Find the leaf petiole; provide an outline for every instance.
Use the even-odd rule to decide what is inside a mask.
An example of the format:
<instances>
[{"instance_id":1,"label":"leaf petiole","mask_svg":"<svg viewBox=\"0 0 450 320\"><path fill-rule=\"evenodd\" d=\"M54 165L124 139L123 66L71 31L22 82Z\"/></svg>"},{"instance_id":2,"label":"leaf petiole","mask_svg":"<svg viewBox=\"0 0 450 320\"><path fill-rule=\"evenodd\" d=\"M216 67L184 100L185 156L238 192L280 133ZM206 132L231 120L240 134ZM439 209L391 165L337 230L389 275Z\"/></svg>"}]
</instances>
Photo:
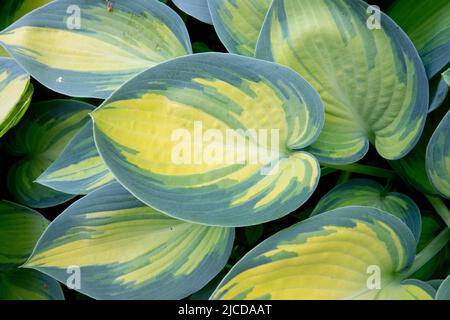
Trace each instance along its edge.
<instances>
[{"instance_id":1,"label":"leaf petiole","mask_svg":"<svg viewBox=\"0 0 450 320\"><path fill-rule=\"evenodd\" d=\"M410 269L405 273L403 278L407 278L409 277L421 268L437 254L443 249L450 239L450 228L445 228L442 232L425 247L422 251L417 254L415 259Z\"/></svg>"},{"instance_id":2,"label":"leaf petiole","mask_svg":"<svg viewBox=\"0 0 450 320\"><path fill-rule=\"evenodd\" d=\"M450 213L447 207L440 197L431 196L429 195L425 195L435 210L438 215L443 219L446 224L449 229L450 227Z\"/></svg>"}]
</instances>

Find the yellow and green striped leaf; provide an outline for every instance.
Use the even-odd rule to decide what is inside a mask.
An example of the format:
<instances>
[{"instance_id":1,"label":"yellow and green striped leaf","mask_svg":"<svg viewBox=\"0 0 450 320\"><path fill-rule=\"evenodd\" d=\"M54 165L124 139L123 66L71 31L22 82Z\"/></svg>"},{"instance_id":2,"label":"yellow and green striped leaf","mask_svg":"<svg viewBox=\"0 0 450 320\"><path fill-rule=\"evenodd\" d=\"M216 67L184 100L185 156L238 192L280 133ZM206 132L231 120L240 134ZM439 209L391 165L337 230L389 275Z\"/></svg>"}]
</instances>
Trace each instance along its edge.
<instances>
[{"instance_id":1,"label":"yellow and green striped leaf","mask_svg":"<svg viewBox=\"0 0 450 320\"><path fill-rule=\"evenodd\" d=\"M0 204L0 272L7 270L15 269L26 261L31 253L37 241L49 223L44 217L37 212L33 210L23 206L2 200Z\"/></svg>"},{"instance_id":2,"label":"yellow and green striped leaf","mask_svg":"<svg viewBox=\"0 0 450 320\"><path fill-rule=\"evenodd\" d=\"M71 96L93 97L104 98L130 78L144 70L166 60L191 53L191 48L187 31L181 18L166 5L158 1L136 0L132 1L124 0L114 1L113 10L108 10L105 1L77 0L58 0L40 8L25 16L0 33L0 42L25 69L36 79L52 90Z\"/></svg>"},{"instance_id":3,"label":"yellow and green striped leaf","mask_svg":"<svg viewBox=\"0 0 450 320\"><path fill-rule=\"evenodd\" d=\"M396 0L387 12L410 37L417 49L425 65L429 79L435 75L450 62L450 2L447 0Z\"/></svg>"},{"instance_id":4,"label":"yellow and green striped leaf","mask_svg":"<svg viewBox=\"0 0 450 320\"><path fill-rule=\"evenodd\" d=\"M415 256L415 240L409 228L398 219L375 208L363 207L346 207L320 214L282 231L263 242L245 256L232 269L212 295L213 299L345 299L361 299L365 300L378 299L433 299L435 293L433 287L418 281L403 281L403 274L411 265Z\"/></svg>"},{"instance_id":5,"label":"yellow and green striped leaf","mask_svg":"<svg viewBox=\"0 0 450 320\"><path fill-rule=\"evenodd\" d=\"M258 41L256 57L280 63L289 66L299 73L318 90L325 105L325 125L319 138L308 150L319 158L321 162L332 164L346 164L355 162L363 158L369 148L369 143L373 144L382 157L392 160L400 159L410 152L419 139L425 122L429 100L428 82L423 64L411 41L388 16L380 12L380 29L375 23L369 27L367 22L376 19L368 14L369 5L359 0L346 1L342 0L331 1L325 0L274 0L266 19Z\"/></svg>"},{"instance_id":6,"label":"yellow and green striped leaf","mask_svg":"<svg viewBox=\"0 0 450 320\"><path fill-rule=\"evenodd\" d=\"M212 25L212 21L209 9L207 0L173 0L173 2L179 9L201 21Z\"/></svg>"},{"instance_id":7,"label":"yellow and green striped leaf","mask_svg":"<svg viewBox=\"0 0 450 320\"><path fill-rule=\"evenodd\" d=\"M26 14L35 9L46 4L52 0L2 0L0 3L0 30L4 29L19 19ZM8 57L9 55L0 45L0 56L4 56Z\"/></svg>"},{"instance_id":8,"label":"yellow and green striped leaf","mask_svg":"<svg viewBox=\"0 0 450 320\"><path fill-rule=\"evenodd\" d=\"M25 207L11 202L2 200L0 203L0 300L33 300L64 299L62 291L58 283L52 279L35 271L21 269L17 268L27 261L37 241L49 223L44 217L34 210Z\"/></svg>"},{"instance_id":9,"label":"yellow and green striped leaf","mask_svg":"<svg viewBox=\"0 0 450 320\"><path fill-rule=\"evenodd\" d=\"M0 273L0 300L64 300L64 296L61 288L57 281L39 272L33 270L19 269L18 269L4 273Z\"/></svg>"},{"instance_id":10,"label":"yellow and green striped leaf","mask_svg":"<svg viewBox=\"0 0 450 320\"><path fill-rule=\"evenodd\" d=\"M436 300L450 300L450 276L448 276L441 284L436 294Z\"/></svg>"},{"instance_id":11,"label":"yellow and green striped leaf","mask_svg":"<svg viewBox=\"0 0 450 320\"><path fill-rule=\"evenodd\" d=\"M54 100L50 101L32 104L27 113L20 123L3 138L2 143L8 153L16 157L16 161L9 171L7 179L8 189L17 202L35 208L42 208L54 206L68 201L73 195L62 193L41 185L35 181L59 156L65 147L89 119L88 114L94 107L89 104L73 100Z\"/></svg>"},{"instance_id":12,"label":"yellow and green striped leaf","mask_svg":"<svg viewBox=\"0 0 450 320\"><path fill-rule=\"evenodd\" d=\"M92 123L90 120L70 142L60 155L36 181L41 184L55 190L69 194L76 194L78 195L87 194L113 181L114 179L111 173L104 163L97 151L94 140Z\"/></svg>"},{"instance_id":13,"label":"yellow and green striped leaf","mask_svg":"<svg viewBox=\"0 0 450 320\"><path fill-rule=\"evenodd\" d=\"M43 272L64 283L67 281L67 267L78 267L80 276L80 292L97 299L181 299L199 290L218 274L225 265L230 254L234 238L234 228L211 227L192 224L171 218L145 205L130 194L118 183L113 183L89 194L72 205L52 222L39 241L31 257L24 266Z\"/></svg>"},{"instance_id":14,"label":"yellow and green striped leaf","mask_svg":"<svg viewBox=\"0 0 450 320\"><path fill-rule=\"evenodd\" d=\"M409 36L418 50L427 71L428 76L431 81L431 100L429 112L433 111L441 105L445 98L449 89L448 85L439 72L450 62L450 3L446 0L398 0L389 8L388 13L402 28Z\"/></svg>"},{"instance_id":15,"label":"yellow and green striped leaf","mask_svg":"<svg viewBox=\"0 0 450 320\"><path fill-rule=\"evenodd\" d=\"M214 27L220 39L229 52L249 56L254 56L257 41L266 15L269 9L272 0L208 0L211 15Z\"/></svg>"},{"instance_id":16,"label":"yellow and green striped leaf","mask_svg":"<svg viewBox=\"0 0 450 320\"><path fill-rule=\"evenodd\" d=\"M362 179L355 179L339 185L334 188L320 200L313 211L312 215L314 215L335 209L350 206L362 206L373 207L379 209L395 216L404 222L410 229L417 241L419 241L421 232L421 214L419 209L413 200L409 197L401 193L393 192L387 192L377 181Z\"/></svg>"},{"instance_id":17,"label":"yellow and green striped leaf","mask_svg":"<svg viewBox=\"0 0 450 320\"><path fill-rule=\"evenodd\" d=\"M12 59L0 57L0 138L10 129L18 123L26 111L30 103L33 92L33 87L30 81L30 76Z\"/></svg>"},{"instance_id":18,"label":"yellow and green striped leaf","mask_svg":"<svg viewBox=\"0 0 450 320\"><path fill-rule=\"evenodd\" d=\"M449 110L437 128L428 145L426 153L426 164L427 174L432 185L441 195L450 200L450 142L449 138L450 128L450 112Z\"/></svg>"},{"instance_id":19,"label":"yellow and green striped leaf","mask_svg":"<svg viewBox=\"0 0 450 320\"><path fill-rule=\"evenodd\" d=\"M317 92L302 78L290 69L269 62L231 54L207 53L178 58L145 71L119 89L101 106L93 112L95 141L100 154L108 167L120 183L141 201L171 216L187 221L211 225L240 226L257 224L282 217L296 209L308 199L317 186L320 174L319 164L313 156L300 150L315 140L323 124L323 105Z\"/></svg>"}]
</instances>

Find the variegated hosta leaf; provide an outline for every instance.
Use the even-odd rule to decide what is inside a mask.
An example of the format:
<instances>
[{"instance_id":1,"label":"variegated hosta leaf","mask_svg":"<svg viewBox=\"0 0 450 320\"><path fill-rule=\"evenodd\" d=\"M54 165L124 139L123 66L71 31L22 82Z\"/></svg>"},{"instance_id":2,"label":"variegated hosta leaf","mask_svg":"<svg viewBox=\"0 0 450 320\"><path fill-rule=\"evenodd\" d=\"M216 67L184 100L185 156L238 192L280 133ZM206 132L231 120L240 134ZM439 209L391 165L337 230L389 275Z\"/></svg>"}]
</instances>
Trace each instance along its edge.
<instances>
[{"instance_id":1,"label":"variegated hosta leaf","mask_svg":"<svg viewBox=\"0 0 450 320\"><path fill-rule=\"evenodd\" d=\"M137 0L121 0L113 1L113 10L108 10L105 1L77 0L58 0L27 15L0 33L0 41L20 64L41 83L55 91L72 96L76 96L106 98L113 91L131 77L148 68L166 60L191 53L188 33L180 17L167 6L159 1Z\"/></svg>"},{"instance_id":2,"label":"variegated hosta leaf","mask_svg":"<svg viewBox=\"0 0 450 320\"><path fill-rule=\"evenodd\" d=\"M448 276L441 284L436 294L436 300L450 300L450 276Z\"/></svg>"},{"instance_id":3,"label":"variegated hosta leaf","mask_svg":"<svg viewBox=\"0 0 450 320\"><path fill-rule=\"evenodd\" d=\"M396 0L392 6L388 11L388 13L410 37L417 49L425 65L429 78L431 78L441 70L444 66L450 62L450 2L447 0Z\"/></svg>"},{"instance_id":4,"label":"variegated hosta leaf","mask_svg":"<svg viewBox=\"0 0 450 320\"><path fill-rule=\"evenodd\" d=\"M0 3L0 30L4 29L23 16L33 10L50 2L52 0L2 0ZM9 56L9 55L0 45L0 56Z\"/></svg>"},{"instance_id":5,"label":"variegated hosta leaf","mask_svg":"<svg viewBox=\"0 0 450 320\"><path fill-rule=\"evenodd\" d=\"M179 9L201 21L212 25L212 21L209 9L207 0L172 0L173 2Z\"/></svg>"},{"instance_id":6,"label":"variegated hosta leaf","mask_svg":"<svg viewBox=\"0 0 450 320\"><path fill-rule=\"evenodd\" d=\"M16 161L8 173L8 189L17 201L30 207L41 208L54 206L65 202L74 196L62 193L41 185L35 181L58 157L67 144L88 120L88 114L94 108L90 104L72 100L54 100L31 105L26 115L17 127L4 137L2 142L7 151L16 157Z\"/></svg>"},{"instance_id":7,"label":"variegated hosta leaf","mask_svg":"<svg viewBox=\"0 0 450 320\"><path fill-rule=\"evenodd\" d=\"M450 199L450 141L449 137L450 131L450 111L449 111L437 128L431 139L427 148L426 157L426 168L429 179L434 188L443 196Z\"/></svg>"},{"instance_id":8,"label":"variegated hosta leaf","mask_svg":"<svg viewBox=\"0 0 450 320\"><path fill-rule=\"evenodd\" d=\"M136 199L117 183L113 183L89 194L71 206L52 222L39 241L30 259L25 266L45 273L66 284L68 278L67 269L79 270L80 292L97 299L174 299L183 298L199 290L211 280L224 266L230 254L234 238L234 229L196 225L173 219L145 205Z\"/></svg>"},{"instance_id":9,"label":"variegated hosta leaf","mask_svg":"<svg viewBox=\"0 0 450 320\"><path fill-rule=\"evenodd\" d=\"M363 207L346 207L320 214L282 231L260 244L235 265L219 286L211 298L216 299L401 299L433 299L434 293L432 287L418 281L403 281L402 272L406 271L413 262L415 254L415 240L409 228L398 219L375 208Z\"/></svg>"},{"instance_id":10,"label":"variegated hosta leaf","mask_svg":"<svg viewBox=\"0 0 450 320\"><path fill-rule=\"evenodd\" d=\"M395 192L386 192L384 188L378 183L372 180L360 179L355 179L342 184L335 187L318 202L312 214L314 215L335 209L348 206L361 206L374 207L393 215L400 219L409 227L417 241L419 241L421 230L421 214L419 209L413 200L407 196L403 194Z\"/></svg>"},{"instance_id":11,"label":"variegated hosta leaf","mask_svg":"<svg viewBox=\"0 0 450 320\"><path fill-rule=\"evenodd\" d=\"M72 140L57 159L47 169L37 180L39 183L55 190L70 194L87 194L100 187L113 181L114 179L111 173L104 163L97 151L94 140L92 123L90 120Z\"/></svg>"},{"instance_id":12,"label":"variegated hosta leaf","mask_svg":"<svg viewBox=\"0 0 450 320\"><path fill-rule=\"evenodd\" d=\"M449 89L448 85L438 72L450 61L450 3L446 0L396 0L388 11L388 13L408 34L418 50L424 63L429 79L433 78L431 97L429 112L433 111L441 105L445 98Z\"/></svg>"},{"instance_id":13,"label":"variegated hosta leaf","mask_svg":"<svg viewBox=\"0 0 450 320\"><path fill-rule=\"evenodd\" d=\"M268 62L236 55L213 53L206 53L179 58L147 70L123 86L93 113L95 140L100 154L115 177L141 201L178 219L211 225L238 226L257 224L279 218L293 211L306 201L315 189L320 175L319 164L313 156L300 150L315 140L323 124L323 106L317 92L297 74L290 69Z\"/></svg>"},{"instance_id":14,"label":"variegated hosta leaf","mask_svg":"<svg viewBox=\"0 0 450 320\"><path fill-rule=\"evenodd\" d=\"M18 123L26 111L30 103L33 92L33 87L30 81L30 76L12 59L4 58L0 58L0 137L2 137L7 131Z\"/></svg>"},{"instance_id":15,"label":"variegated hosta leaf","mask_svg":"<svg viewBox=\"0 0 450 320\"><path fill-rule=\"evenodd\" d=\"M208 0L211 15L214 26L217 33L222 42L229 52L249 56L254 56L257 40L261 30L266 15L269 9L272 0Z\"/></svg>"},{"instance_id":16,"label":"variegated hosta leaf","mask_svg":"<svg viewBox=\"0 0 450 320\"><path fill-rule=\"evenodd\" d=\"M33 270L19 269L18 269L4 273L0 273L0 300L64 300L64 296L61 288L57 281L39 272Z\"/></svg>"},{"instance_id":17,"label":"variegated hosta leaf","mask_svg":"<svg viewBox=\"0 0 450 320\"><path fill-rule=\"evenodd\" d=\"M37 241L49 223L44 217L37 212L23 206L6 201L0 201L0 272L7 270L14 269L21 265L27 260L33 249Z\"/></svg>"},{"instance_id":18,"label":"variegated hosta leaf","mask_svg":"<svg viewBox=\"0 0 450 320\"><path fill-rule=\"evenodd\" d=\"M348 1L340 0L333 1L323 0L274 0L261 32L256 52L257 57L280 63L289 66L298 72L318 90L325 104L325 127L316 142L308 149L324 163L339 164L353 163L361 159L367 153L370 142L375 146L379 154L387 159L395 160L403 157L413 148L420 136L426 117L429 102L428 83L424 68L415 48L408 38L389 17L377 11L371 17L368 13L369 5L359 0Z\"/></svg>"},{"instance_id":19,"label":"variegated hosta leaf","mask_svg":"<svg viewBox=\"0 0 450 320\"><path fill-rule=\"evenodd\" d=\"M37 241L45 229L48 225L48 221L41 215L37 212L23 206L6 201L0 201L0 300L21 300L64 299L62 291L58 283L54 280L46 276L35 271L20 269L18 267L27 261Z\"/></svg>"}]
</instances>

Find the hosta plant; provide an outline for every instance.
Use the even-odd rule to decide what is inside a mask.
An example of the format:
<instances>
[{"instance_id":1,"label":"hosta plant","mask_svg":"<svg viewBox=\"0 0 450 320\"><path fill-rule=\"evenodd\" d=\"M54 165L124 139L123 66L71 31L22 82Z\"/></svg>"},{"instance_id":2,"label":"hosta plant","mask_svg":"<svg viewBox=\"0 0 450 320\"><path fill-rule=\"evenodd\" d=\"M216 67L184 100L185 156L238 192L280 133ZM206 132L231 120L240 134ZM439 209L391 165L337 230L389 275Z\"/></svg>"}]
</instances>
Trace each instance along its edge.
<instances>
[{"instance_id":1,"label":"hosta plant","mask_svg":"<svg viewBox=\"0 0 450 320\"><path fill-rule=\"evenodd\" d=\"M443 0L390 0L370 5L361 0L94 0L19 1L1 1L0 7L0 299L221 299L255 299L450 300L450 211L450 112L449 81L450 59L450 2Z\"/></svg>"}]
</instances>

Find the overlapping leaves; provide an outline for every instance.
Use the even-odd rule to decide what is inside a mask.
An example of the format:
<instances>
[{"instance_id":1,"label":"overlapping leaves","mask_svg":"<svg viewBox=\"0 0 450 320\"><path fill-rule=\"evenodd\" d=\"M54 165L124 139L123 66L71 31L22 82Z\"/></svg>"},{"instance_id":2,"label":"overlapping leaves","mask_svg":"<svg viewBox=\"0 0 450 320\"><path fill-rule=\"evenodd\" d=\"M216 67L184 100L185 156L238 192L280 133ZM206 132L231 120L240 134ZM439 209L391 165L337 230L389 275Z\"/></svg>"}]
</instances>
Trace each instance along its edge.
<instances>
[{"instance_id":1,"label":"overlapping leaves","mask_svg":"<svg viewBox=\"0 0 450 320\"><path fill-rule=\"evenodd\" d=\"M42 208L54 206L65 202L71 199L73 195L59 192L44 186L35 181L58 157L68 143L78 132L88 120L88 113L93 110L93 105L72 100L54 100L50 101L32 104L23 120L2 141L4 147L16 160L8 173L8 189L17 202L35 208Z\"/></svg>"},{"instance_id":2,"label":"overlapping leaves","mask_svg":"<svg viewBox=\"0 0 450 320\"><path fill-rule=\"evenodd\" d=\"M348 206L364 206L377 208L397 217L405 223L410 229L417 241L419 241L421 229L421 217L420 210L412 199L403 194L395 192L387 192L385 188L375 181L363 179L355 179L334 188L321 199L316 206L312 214L313 215Z\"/></svg>"},{"instance_id":3,"label":"overlapping leaves","mask_svg":"<svg viewBox=\"0 0 450 320\"><path fill-rule=\"evenodd\" d=\"M104 163L97 151L93 137L92 122L88 122L70 142L60 155L46 170L37 180L39 183L55 190L69 194L87 194L113 181L114 179L111 173Z\"/></svg>"},{"instance_id":4,"label":"overlapping leaves","mask_svg":"<svg viewBox=\"0 0 450 320\"><path fill-rule=\"evenodd\" d=\"M123 0L115 1L113 10L108 10L104 1L77 0L58 0L38 9L27 15L0 33L0 44L5 46L15 59L37 80L53 90L67 95L74 96L106 98L113 91L131 77L148 68L166 60L191 53L191 47L187 31L180 17L164 4L157 1L136 0L132 1Z\"/></svg>"},{"instance_id":5,"label":"overlapping leaves","mask_svg":"<svg viewBox=\"0 0 450 320\"><path fill-rule=\"evenodd\" d=\"M33 86L30 82L30 77L14 60L6 58L0 58L0 99L1 103L0 108L0 137L2 137L7 131L18 123L29 106L33 92Z\"/></svg>"},{"instance_id":6,"label":"overlapping leaves","mask_svg":"<svg viewBox=\"0 0 450 320\"><path fill-rule=\"evenodd\" d=\"M418 51L424 63L429 78L431 78L446 66L450 61L450 3L445 0L398 0L389 8L388 13L410 37Z\"/></svg>"},{"instance_id":7,"label":"overlapping leaves","mask_svg":"<svg viewBox=\"0 0 450 320\"><path fill-rule=\"evenodd\" d=\"M188 14L196 18L201 21L206 23L211 24L212 22L207 0L173 0L174 4L179 8Z\"/></svg>"},{"instance_id":8,"label":"overlapping leaves","mask_svg":"<svg viewBox=\"0 0 450 320\"><path fill-rule=\"evenodd\" d=\"M410 230L396 218L377 209L365 207L347 207L320 214L279 233L265 241L247 254L240 262L236 264L219 286L211 298L218 299L390 299L433 299L435 292L433 288L425 283L417 281L405 281L402 275L411 265L415 255L415 240ZM382 274L380 286L371 287L367 276L376 270Z\"/></svg>"},{"instance_id":9,"label":"overlapping leaves","mask_svg":"<svg viewBox=\"0 0 450 320\"><path fill-rule=\"evenodd\" d=\"M50 2L50 0L3 0L0 4L0 30L4 29L31 11ZM0 56L9 56L9 54L0 46Z\"/></svg>"},{"instance_id":10,"label":"overlapping leaves","mask_svg":"<svg viewBox=\"0 0 450 320\"><path fill-rule=\"evenodd\" d=\"M326 115L325 126L319 138L309 149L314 154L324 163L351 163L359 160L368 152L369 142L373 144L381 156L388 159L398 159L403 157L413 148L420 136L425 122L428 104L428 84L423 65L411 41L398 28L389 17L381 13L379 29L373 30L367 26L367 12L368 5L361 1L289 0L274 0L260 35L256 52L257 57L277 62L289 66L302 75L318 90L325 104Z\"/></svg>"},{"instance_id":11,"label":"overlapping leaves","mask_svg":"<svg viewBox=\"0 0 450 320\"><path fill-rule=\"evenodd\" d=\"M444 0L396 1L389 11L391 18L360 0L173 0L177 7L201 21L212 24L220 40L231 54L193 54L184 22L166 5L156 0L118 1L58 0L24 15L49 1L6 1L0 3L0 42L15 59L0 58L0 135L3 149L10 154L12 166L8 173L8 190L16 201L36 209L53 206L85 194L49 224L38 212L3 200L0 206L0 299L62 299L62 293L55 279L66 283L68 268L81 268L80 292L97 299L163 299L204 298L214 290L213 299L449 299L449 279L426 283L408 278L429 279L446 258L450 231L429 211L424 218L412 198L388 188L395 177L393 170L386 188L373 180L348 180L350 173L344 173L336 186L317 203L305 209L312 217L274 235L285 221L304 217L297 213L279 223L259 225L285 216L305 203L317 187L321 171L319 161L336 169L363 159L372 143L380 156L390 161L396 172L413 187L424 193L448 227L450 214L439 196L450 198L450 165L448 100L450 5ZM33 91L29 74L45 86L66 95L107 99L99 108L73 100L58 100L32 104L25 116ZM252 241L237 242L232 254L234 226L257 226L240 230ZM251 251L250 247L264 236L270 237ZM235 266L223 268L230 256ZM10 160L0 158L2 166ZM245 158L257 154L257 160Z\"/></svg>"},{"instance_id":12,"label":"overlapping leaves","mask_svg":"<svg viewBox=\"0 0 450 320\"><path fill-rule=\"evenodd\" d=\"M96 144L104 161L119 182L145 203L174 217L189 221L213 225L238 226L257 224L284 216L297 208L308 199L316 187L320 175L319 164L313 156L300 150L315 140L323 124L323 108L320 98L314 89L296 73L284 67L260 60L232 55L208 53L179 58L147 70L116 91L93 115Z\"/></svg>"},{"instance_id":13,"label":"overlapping leaves","mask_svg":"<svg viewBox=\"0 0 450 320\"><path fill-rule=\"evenodd\" d=\"M48 221L37 212L22 206L6 201L0 201L0 289L0 300L43 300L54 299L59 300L64 298L62 291L58 283L54 280L36 271L22 269L18 268L27 260L33 249L35 244L42 233L48 225Z\"/></svg>"},{"instance_id":14,"label":"overlapping leaves","mask_svg":"<svg viewBox=\"0 0 450 320\"><path fill-rule=\"evenodd\" d=\"M254 56L256 47L257 40L264 22L265 17L272 1L270 0L256 0L252 1L242 0L208 0L211 16L216 32L229 52L250 56Z\"/></svg>"},{"instance_id":15,"label":"overlapping leaves","mask_svg":"<svg viewBox=\"0 0 450 320\"><path fill-rule=\"evenodd\" d=\"M99 299L173 299L182 298L199 290L211 280L224 266L229 256L234 238L234 229L196 225L173 219L141 203L117 183L98 190L76 202L51 223L39 241L31 257L24 266L46 273L63 282L67 279L67 268L78 265L81 275L80 291L89 296Z\"/></svg>"}]
</instances>

